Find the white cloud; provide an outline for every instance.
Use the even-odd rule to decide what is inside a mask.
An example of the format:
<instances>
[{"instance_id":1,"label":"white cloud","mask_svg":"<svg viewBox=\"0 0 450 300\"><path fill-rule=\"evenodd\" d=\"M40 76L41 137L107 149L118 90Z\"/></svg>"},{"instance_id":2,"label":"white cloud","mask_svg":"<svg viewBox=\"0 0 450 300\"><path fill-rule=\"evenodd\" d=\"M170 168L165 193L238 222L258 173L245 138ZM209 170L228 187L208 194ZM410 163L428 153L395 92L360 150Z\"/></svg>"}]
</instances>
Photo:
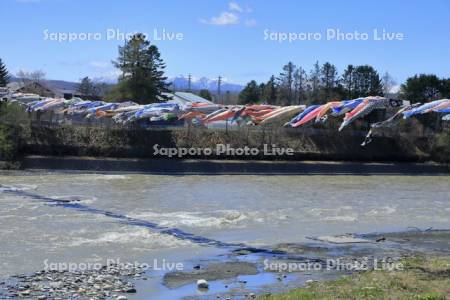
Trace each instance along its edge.
<instances>
[{"instance_id":1,"label":"white cloud","mask_svg":"<svg viewBox=\"0 0 450 300\"><path fill-rule=\"evenodd\" d=\"M208 20L201 20L201 22L206 24L222 26L229 25L234 25L239 23L239 17L235 14L231 12L223 12L217 17L212 17Z\"/></svg>"},{"instance_id":2,"label":"white cloud","mask_svg":"<svg viewBox=\"0 0 450 300\"><path fill-rule=\"evenodd\" d=\"M103 68L107 68L111 66L111 63L104 62L98 61L91 61L90 63L89 61L89 66L96 68L103 69Z\"/></svg>"},{"instance_id":3,"label":"white cloud","mask_svg":"<svg viewBox=\"0 0 450 300\"><path fill-rule=\"evenodd\" d=\"M245 26L249 27L253 27L257 25L257 21L254 19L249 19L245 21Z\"/></svg>"},{"instance_id":4,"label":"white cloud","mask_svg":"<svg viewBox=\"0 0 450 300\"><path fill-rule=\"evenodd\" d=\"M240 13L242 13L244 10L238 3L234 2L229 2L229 10L232 11L236 11Z\"/></svg>"},{"instance_id":5,"label":"white cloud","mask_svg":"<svg viewBox=\"0 0 450 300\"><path fill-rule=\"evenodd\" d=\"M241 5L234 1L230 1L228 4L228 11L223 11L220 15L216 17L212 17L209 19L200 19L199 21L205 24L224 26L227 25L235 25L240 23L240 19L245 13L249 13L252 11L250 7L246 6L246 7L241 6ZM243 24L248 27L253 27L257 25L257 21L254 19L247 19Z\"/></svg>"}]
</instances>

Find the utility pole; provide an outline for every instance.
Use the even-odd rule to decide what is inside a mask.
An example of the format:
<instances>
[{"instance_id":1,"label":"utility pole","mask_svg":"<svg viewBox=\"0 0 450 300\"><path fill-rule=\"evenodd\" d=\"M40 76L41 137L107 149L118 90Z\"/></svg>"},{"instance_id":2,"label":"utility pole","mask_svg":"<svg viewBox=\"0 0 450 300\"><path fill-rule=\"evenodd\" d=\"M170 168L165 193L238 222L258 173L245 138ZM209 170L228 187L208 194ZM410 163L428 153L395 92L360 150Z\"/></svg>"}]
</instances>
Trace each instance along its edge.
<instances>
[{"instance_id":1,"label":"utility pole","mask_svg":"<svg viewBox=\"0 0 450 300\"><path fill-rule=\"evenodd\" d=\"M191 92L191 85L192 77L190 73L188 76L188 91Z\"/></svg>"},{"instance_id":2,"label":"utility pole","mask_svg":"<svg viewBox=\"0 0 450 300\"><path fill-rule=\"evenodd\" d=\"M221 101L223 105L223 100L221 96L221 90L222 78L219 74L218 79L218 90L217 93L218 91L219 104Z\"/></svg>"}]
</instances>

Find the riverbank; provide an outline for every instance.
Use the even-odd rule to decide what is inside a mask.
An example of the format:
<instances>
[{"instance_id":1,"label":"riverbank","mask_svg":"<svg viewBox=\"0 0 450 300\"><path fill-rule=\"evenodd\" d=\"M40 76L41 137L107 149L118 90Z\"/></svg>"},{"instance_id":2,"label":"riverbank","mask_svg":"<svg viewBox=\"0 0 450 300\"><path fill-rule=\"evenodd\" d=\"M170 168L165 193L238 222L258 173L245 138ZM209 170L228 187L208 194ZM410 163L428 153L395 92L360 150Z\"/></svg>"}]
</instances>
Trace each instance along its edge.
<instances>
[{"instance_id":1,"label":"riverbank","mask_svg":"<svg viewBox=\"0 0 450 300\"><path fill-rule=\"evenodd\" d=\"M367 132L358 128L351 128L339 133L332 128L324 128L319 125L315 128L248 127L229 129L213 129L193 127L163 128L154 128L150 130L141 128L122 128L102 126L53 125L30 123L28 126L18 126L16 137L18 147L16 151L18 158L32 155L45 156L85 156L101 158L154 159L171 159L155 149L191 149L200 151L190 151L181 157L172 158L192 159L245 160L255 161L266 160L275 161L279 160L300 161L310 160L319 161L382 162L428 162L449 163L449 130L436 134L417 133L412 129L402 133L386 130L382 136L375 137L373 142L364 147L360 146ZM232 152L217 154L218 146L234 149L252 149L250 155ZM212 149L212 154L205 154L205 149ZM269 149L269 155L265 149Z\"/></svg>"},{"instance_id":2,"label":"riverbank","mask_svg":"<svg viewBox=\"0 0 450 300\"><path fill-rule=\"evenodd\" d=\"M29 170L46 170L106 172L129 172L136 173L169 174L201 175L205 174L222 175L250 175L255 174L278 175L373 175L446 175L450 173L450 165L431 163L373 163L351 162L313 161L256 161L242 160L170 159L124 159L85 157L33 156L25 156L21 162L21 168Z\"/></svg>"},{"instance_id":3,"label":"riverbank","mask_svg":"<svg viewBox=\"0 0 450 300\"><path fill-rule=\"evenodd\" d=\"M265 300L332 299L420 299L446 300L450 293L450 256L438 257L421 257L410 257L401 261L405 268L401 271L391 271L383 270L366 272L343 277L337 280L322 282L309 282L306 287L279 294L262 296L258 299Z\"/></svg>"},{"instance_id":4,"label":"riverbank","mask_svg":"<svg viewBox=\"0 0 450 300\"><path fill-rule=\"evenodd\" d=\"M450 291L450 253L447 245L450 241L450 230L414 230L409 231L372 234L349 234L336 236L320 237L321 242L280 244L265 248L239 247L232 248L219 256L193 259L185 263L181 271L166 271L161 274L163 278L160 284L165 292L159 295L159 299L256 299L346 299L446 299ZM28 299L51 299L55 297L95 297L99 299L149 299L147 291L160 272L142 266L120 265L103 265L93 264L94 268L85 270L55 269L38 270L32 274L16 275L0 280L0 296ZM197 287L198 280L204 281L205 285Z\"/></svg>"}]
</instances>

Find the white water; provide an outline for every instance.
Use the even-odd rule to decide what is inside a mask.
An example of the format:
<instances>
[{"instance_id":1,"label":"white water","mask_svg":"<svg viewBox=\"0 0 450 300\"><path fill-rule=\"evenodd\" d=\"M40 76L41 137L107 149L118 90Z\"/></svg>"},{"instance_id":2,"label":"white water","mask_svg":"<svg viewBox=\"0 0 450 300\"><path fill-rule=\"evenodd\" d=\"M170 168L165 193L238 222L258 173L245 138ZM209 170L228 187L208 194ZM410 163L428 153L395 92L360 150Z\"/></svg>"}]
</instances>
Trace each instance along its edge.
<instances>
[{"instance_id":1,"label":"white water","mask_svg":"<svg viewBox=\"0 0 450 300\"><path fill-rule=\"evenodd\" d=\"M93 208L110 211L172 228L178 228L193 234L226 242L241 242L256 246L265 246L283 242L302 242L308 236L329 235L350 232L368 232L406 229L410 226L425 228L450 228L450 197L449 176L205 176L116 175L61 173L4 172L0 174L0 277L43 269L47 258L51 262L103 262L109 258L145 262L154 258L169 258L181 261L213 254L221 251L211 247L200 246L192 242L156 232L151 229L133 226L105 216L48 204L10 191L25 191L54 199L86 205Z\"/></svg>"}]
</instances>

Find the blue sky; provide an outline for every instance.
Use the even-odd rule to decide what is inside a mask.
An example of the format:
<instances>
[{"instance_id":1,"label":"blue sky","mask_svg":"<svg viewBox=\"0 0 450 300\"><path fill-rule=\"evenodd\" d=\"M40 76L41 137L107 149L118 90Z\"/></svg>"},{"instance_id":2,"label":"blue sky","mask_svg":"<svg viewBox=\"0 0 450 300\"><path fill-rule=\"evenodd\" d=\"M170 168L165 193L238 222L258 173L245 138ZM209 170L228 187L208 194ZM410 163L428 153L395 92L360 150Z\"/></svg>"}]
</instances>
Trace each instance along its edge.
<instances>
[{"instance_id":1,"label":"blue sky","mask_svg":"<svg viewBox=\"0 0 450 300\"><path fill-rule=\"evenodd\" d=\"M183 40L154 41L167 65L167 75L174 76L192 74L196 77L206 76L213 79L220 74L232 82L243 83L253 79L266 81L271 74L278 74L283 64L291 60L297 65L309 70L315 61L334 63L341 72L347 64L371 64L381 73L387 71L400 83L415 73L434 73L442 77L450 77L450 1L353 1L271 1L243 0L224 1L190 0L132 1L42 0L0 0L0 9L2 16L0 56L11 71L43 69L47 74L47 78L76 81L85 76L110 79L115 77L117 72L110 63L117 57L117 46L124 43L119 39L107 40L107 29L117 29L123 33L141 31L149 34L151 41L155 30L183 34ZM274 33L320 33L322 39L284 42L264 38L264 31ZM63 33L89 33L102 34L99 40L63 42L45 39L45 29L48 34ZM328 29L349 33L368 33L368 40L327 40L326 33ZM373 29L404 34L404 40L373 40Z\"/></svg>"}]
</instances>

